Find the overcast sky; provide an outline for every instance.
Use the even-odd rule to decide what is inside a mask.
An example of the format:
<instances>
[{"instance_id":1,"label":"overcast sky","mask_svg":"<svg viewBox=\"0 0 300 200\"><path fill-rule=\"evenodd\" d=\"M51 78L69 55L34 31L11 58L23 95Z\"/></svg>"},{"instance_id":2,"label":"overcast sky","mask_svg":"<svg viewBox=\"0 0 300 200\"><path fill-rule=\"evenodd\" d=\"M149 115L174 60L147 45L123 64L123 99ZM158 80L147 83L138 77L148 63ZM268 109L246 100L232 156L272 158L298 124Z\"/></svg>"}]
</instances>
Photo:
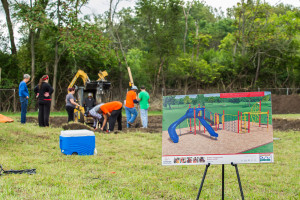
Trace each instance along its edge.
<instances>
[{"instance_id":1,"label":"overcast sky","mask_svg":"<svg viewBox=\"0 0 300 200\"><path fill-rule=\"evenodd\" d=\"M109 1L111 0L89 0L88 4L82 8L82 13L83 15L94 14L102 14L109 9ZM226 9L235 6L239 2L241 2L241 0L202 0L208 5L214 8L221 8L226 15ZM264 0L272 5L280 4L278 3L290 4L296 7L300 7L300 0ZM134 8L136 0L121 0L121 1L118 6L118 10L124 7L130 7ZM6 22L5 15L3 9L1 7L0 12L0 20L2 21L1 25L2 24ZM14 32L16 40L18 41L20 36L19 36L17 32L18 26L14 26ZM3 27L2 30L3 31L7 34L8 34L7 28L3 30ZM185 0L188 1L192 1L190 0ZM2 3L1 6L2 7Z\"/></svg>"},{"instance_id":2,"label":"overcast sky","mask_svg":"<svg viewBox=\"0 0 300 200\"><path fill-rule=\"evenodd\" d=\"M83 8L82 10L83 14L101 14L108 10L109 6L109 0L90 0L88 5ZM236 2L241 2L241 0L202 0L208 5L214 8L221 8L226 14L226 9L234 6L238 3ZM300 0L264 0L272 5L280 4L278 3L290 4L296 7L300 7ZM136 1L134 0L121 0L120 4L119 4L118 8L127 7L134 7Z\"/></svg>"}]
</instances>

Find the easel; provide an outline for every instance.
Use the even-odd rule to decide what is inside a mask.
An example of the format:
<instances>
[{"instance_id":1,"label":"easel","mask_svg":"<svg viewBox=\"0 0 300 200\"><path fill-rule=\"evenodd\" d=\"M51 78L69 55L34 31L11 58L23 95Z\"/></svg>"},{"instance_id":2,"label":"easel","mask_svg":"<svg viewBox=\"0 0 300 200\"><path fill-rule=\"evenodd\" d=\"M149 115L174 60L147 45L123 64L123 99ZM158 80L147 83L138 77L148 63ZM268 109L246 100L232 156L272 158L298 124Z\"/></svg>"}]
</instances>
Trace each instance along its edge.
<instances>
[{"instance_id":1,"label":"easel","mask_svg":"<svg viewBox=\"0 0 300 200\"><path fill-rule=\"evenodd\" d=\"M230 164L235 167L238 181L239 185L240 192L241 194L242 200L244 200L244 196L241 183L239 174L237 164L233 164L233 162ZM199 199L200 195L204 182L208 168L210 165L210 164L209 162L206 166L201 183L198 193L197 198L197 200ZM224 171L225 173L224 167L225 167L223 163L222 165L222 200L224 200Z\"/></svg>"}]
</instances>

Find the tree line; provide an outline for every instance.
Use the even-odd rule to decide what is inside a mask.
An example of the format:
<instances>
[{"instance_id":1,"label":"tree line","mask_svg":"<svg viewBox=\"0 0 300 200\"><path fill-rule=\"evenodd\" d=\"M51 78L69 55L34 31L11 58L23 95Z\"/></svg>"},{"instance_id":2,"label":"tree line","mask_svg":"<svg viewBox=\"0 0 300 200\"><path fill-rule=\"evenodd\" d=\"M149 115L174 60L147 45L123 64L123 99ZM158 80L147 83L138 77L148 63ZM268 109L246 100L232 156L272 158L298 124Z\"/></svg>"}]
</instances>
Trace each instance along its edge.
<instances>
[{"instance_id":1,"label":"tree line","mask_svg":"<svg viewBox=\"0 0 300 200\"><path fill-rule=\"evenodd\" d=\"M241 89L251 90L256 87L299 87L300 73L300 39L299 30L300 14L299 9L290 5L280 4L273 6L261 1L243 0L232 8L227 9L226 15L220 10L211 7L199 0L190 1L174 0L137 0L134 8L117 8L121 0L109 0L109 9L102 15L81 15L81 8L87 4L89 0L32 0L28 2L19 0L1 0L6 17L6 27L1 27L0 32L9 34L0 34L0 48L1 88L16 88L24 73L30 73L32 78L30 88L34 88L42 74L50 74L50 82L55 90L52 103L52 109L59 108L59 102L63 102L68 85L79 68L83 70L89 75L91 80L96 80L98 70L108 70L108 79L112 84L112 90L117 94L124 94L128 87L129 77L126 68L131 67L135 84L139 86L144 85L155 95L168 88L179 89L186 93L191 89L217 88L221 91L233 91ZM14 36L16 31L21 35L17 48ZM21 25L18 30L13 28L17 23Z\"/></svg>"}]
</instances>

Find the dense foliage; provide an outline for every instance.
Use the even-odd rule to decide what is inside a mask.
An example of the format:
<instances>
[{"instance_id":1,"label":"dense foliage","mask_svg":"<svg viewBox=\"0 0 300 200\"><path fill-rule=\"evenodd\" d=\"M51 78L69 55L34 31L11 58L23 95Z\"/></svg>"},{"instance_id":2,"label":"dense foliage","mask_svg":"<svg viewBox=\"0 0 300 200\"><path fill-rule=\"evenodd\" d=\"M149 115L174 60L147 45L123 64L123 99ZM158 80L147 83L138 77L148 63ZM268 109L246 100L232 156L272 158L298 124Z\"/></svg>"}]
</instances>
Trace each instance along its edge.
<instances>
[{"instance_id":1,"label":"dense foliage","mask_svg":"<svg viewBox=\"0 0 300 200\"><path fill-rule=\"evenodd\" d=\"M40 0L30 1L30 5L23 1L10 1L2 0L8 2L12 23L18 23L22 25L18 31L22 35L15 55L12 51L11 38L0 36L0 46L1 88L8 88L17 87L23 73L30 73L36 77L31 84L35 85L43 74L48 73L56 90L54 104L63 99L67 86L78 69L83 69L89 75L91 80L97 79L97 71L102 70L107 70L109 74L108 80L112 82L113 91L117 94L123 94L128 86L129 79L126 67L131 67L135 84L139 86L144 85L155 94L161 92L161 88L179 89L186 93L192 89L218 88L223 91L234 91L242 88L249 89L260 87L300 87L300 35L299 31L300 17L299 9L288 5L280 4L273 6L259 1L243 0L232 8L228 9L226 16L221 12L206 5L200 0L189 2L178 0L137 0L135 8L124 8L117 11L118 2L110 1L110 9L102 15L94 16L82 16L80 9L87 4L87 0ZM9 28L1 26L0 33L8 32Z\"/></svg>"}]
</instances>

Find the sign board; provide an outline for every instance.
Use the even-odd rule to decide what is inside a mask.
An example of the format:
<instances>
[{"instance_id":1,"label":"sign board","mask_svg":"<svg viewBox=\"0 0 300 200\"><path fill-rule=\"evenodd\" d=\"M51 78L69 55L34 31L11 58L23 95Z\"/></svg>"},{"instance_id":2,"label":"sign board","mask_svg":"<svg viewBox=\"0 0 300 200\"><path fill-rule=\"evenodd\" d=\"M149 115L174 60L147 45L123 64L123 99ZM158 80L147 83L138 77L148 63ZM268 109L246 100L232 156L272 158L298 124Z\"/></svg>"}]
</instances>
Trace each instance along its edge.
<instances>
[{"instance_id":1,"label":"sign board","mask_svg":"<svg viewBox=\"0 0 300 200\"><path fill-rule=\"evenodd\" d=\"M227 93L205 94L185 95L163 96L163 117L162 150L162 165L181 165L220 164L231 164L231 162L236 164L249 163L270 163L274 162L273 143L271 92L247 92L243 93Z\"/></svg>"}]
</instances>

